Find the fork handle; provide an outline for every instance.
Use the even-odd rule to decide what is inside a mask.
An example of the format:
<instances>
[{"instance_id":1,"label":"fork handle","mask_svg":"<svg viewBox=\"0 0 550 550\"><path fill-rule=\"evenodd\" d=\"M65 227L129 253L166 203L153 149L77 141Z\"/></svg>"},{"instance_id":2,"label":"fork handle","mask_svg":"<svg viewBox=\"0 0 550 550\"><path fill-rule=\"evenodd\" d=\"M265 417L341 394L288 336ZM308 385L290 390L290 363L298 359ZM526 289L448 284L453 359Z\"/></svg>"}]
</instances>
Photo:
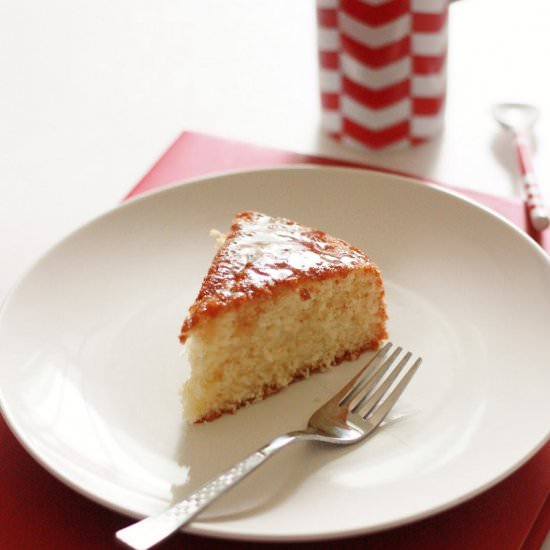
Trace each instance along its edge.
<instances>
[{"instance_id":1,"label":"fork handle","mask_svg":"<svg viewBox=\"0 0 550 550\"><path fill-rule=\"evenodd\" d=\"M293 432L278 437L263 447L254 452L202 486L188 497L158 515L149 517L116 532L116 538L135 550L145 550L160 542L186 524L227 491L238 483L278 451L299 438L302 432Z\"/></svg>"}]
</instances>

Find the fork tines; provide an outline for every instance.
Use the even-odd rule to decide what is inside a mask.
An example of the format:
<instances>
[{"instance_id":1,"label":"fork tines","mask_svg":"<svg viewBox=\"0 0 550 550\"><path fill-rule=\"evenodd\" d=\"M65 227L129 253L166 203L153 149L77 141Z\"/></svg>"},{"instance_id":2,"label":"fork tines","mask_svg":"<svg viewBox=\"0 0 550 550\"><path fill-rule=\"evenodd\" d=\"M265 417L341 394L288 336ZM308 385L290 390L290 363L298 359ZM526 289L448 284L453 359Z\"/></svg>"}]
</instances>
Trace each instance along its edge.
<instances>
[{"instance_id":1,"label":"fork tines","mask_svg":"<svg viewBox=\"0 0 550 550\"><path fill-rule=\"evenodd\" d=\"M369 362L340 392L340 405L345 407L353 413L358 415L376 425L381 422L395 403L416 372L422 361L420 357L415 360L410 367L412 355L409 351L402 355L403 349L398 346L392 351L393 344L389 341L373 356ZM388 394L385 400L381 403L381 399ZM397 383L399 376L405 371Z\"/></svg>"}]
</instances>

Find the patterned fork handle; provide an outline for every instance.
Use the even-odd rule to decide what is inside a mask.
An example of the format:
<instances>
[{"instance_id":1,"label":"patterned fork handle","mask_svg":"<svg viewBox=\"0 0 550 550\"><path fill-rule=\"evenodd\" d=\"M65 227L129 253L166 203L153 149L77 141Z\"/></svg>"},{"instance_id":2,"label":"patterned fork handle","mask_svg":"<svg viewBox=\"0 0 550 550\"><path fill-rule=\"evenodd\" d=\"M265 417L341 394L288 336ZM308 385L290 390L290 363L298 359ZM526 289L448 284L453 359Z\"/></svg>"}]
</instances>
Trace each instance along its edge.
<instances>
[{"instance_id":1,"label":"patterned fork handle","mask_svg":"<svg viewBox=\"0 0 550 550\"><path fill-rule=\"evenodd\" d=\"M278 437L260 449L256 451L201 487L186 499L178 503L159 515L146 518L121 530L116 533L116 538L135 550L145 550L160 542L186 524L209 505L244 478L279 450L303 436L308 437L301 432L294 432Z\"/></svg>"},{"instance_id":2,"label":"patterned fork handle","mask_svg":"<svg viewBox=\"0 0 550 550\"><path fill-rule=\"evenodd\" d=\"M519 133L515 133L515 146L520 168L521 182L526 204L533 227L538 231L542 231L548 227L550 222L546 209L543 202L539 187L536 180L531 157L531 153L528 140L526 135Z\"/></svg>"}]
</instances>

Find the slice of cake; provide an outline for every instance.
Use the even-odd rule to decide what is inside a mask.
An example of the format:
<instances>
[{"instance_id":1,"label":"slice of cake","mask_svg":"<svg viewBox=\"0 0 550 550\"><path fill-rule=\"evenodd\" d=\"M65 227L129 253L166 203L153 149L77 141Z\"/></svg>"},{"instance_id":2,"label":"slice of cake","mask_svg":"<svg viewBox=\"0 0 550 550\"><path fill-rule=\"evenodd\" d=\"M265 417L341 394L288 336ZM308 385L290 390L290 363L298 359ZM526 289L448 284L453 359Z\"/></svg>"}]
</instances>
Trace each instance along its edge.
<instances>
[{"instance_id":1,"label":"slice of cake","mask_svg":"<svg viewBox=\"0 0 550 550\"><path fill-rule=\"evenodd\" d=\"M198 295L182 327L180 338L191 366L191 375L182 390L185 417L191 422L208 421L277 392L292 382L346 360L354 359L364 350L377 349L386 335L384 293L380 271L365 253L344 241L289 220L248 211L237 214L225 239L218 239L220 245Z\"/></svg>"}]
</instances>

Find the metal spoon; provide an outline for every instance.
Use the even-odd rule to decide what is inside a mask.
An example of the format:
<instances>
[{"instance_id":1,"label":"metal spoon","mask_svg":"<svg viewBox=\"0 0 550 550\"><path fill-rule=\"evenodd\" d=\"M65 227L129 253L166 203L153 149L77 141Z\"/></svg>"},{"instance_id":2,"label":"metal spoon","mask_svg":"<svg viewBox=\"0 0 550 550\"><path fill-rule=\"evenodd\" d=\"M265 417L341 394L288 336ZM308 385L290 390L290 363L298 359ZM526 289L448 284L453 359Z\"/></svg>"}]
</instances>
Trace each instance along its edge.
<instances>
[{"instance_id":1,"label":"metal spoon","mask_svg":"<svg viewBox=\"0 0 550 550\"><path fill-rule=\"evenodd\" d=\"M538 231L542 231L550 225L550 220L542 199L539 187L536 181L531 158L532 158L528 137L538 118L539 113L536 107L527 104L513 103L498 104L494 109L493 114L502 127L513 134L515 147L520 169L522 187L526 204L533 227Z\"/></svg>"}]
</instances>

